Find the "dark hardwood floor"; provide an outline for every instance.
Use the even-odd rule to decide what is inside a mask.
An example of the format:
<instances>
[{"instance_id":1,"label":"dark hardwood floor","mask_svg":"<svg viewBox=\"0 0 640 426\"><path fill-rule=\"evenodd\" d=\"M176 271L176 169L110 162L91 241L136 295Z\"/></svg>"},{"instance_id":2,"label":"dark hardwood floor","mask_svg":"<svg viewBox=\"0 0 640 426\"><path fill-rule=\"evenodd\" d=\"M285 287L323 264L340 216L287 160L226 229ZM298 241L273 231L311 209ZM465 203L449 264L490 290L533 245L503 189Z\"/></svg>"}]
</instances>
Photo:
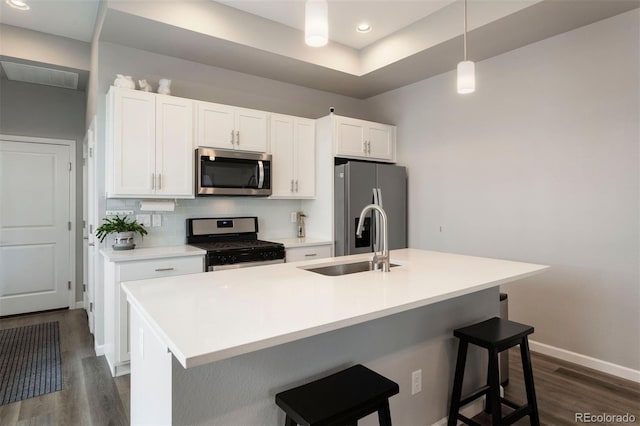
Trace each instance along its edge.
<instances>
[{"instance_id":1,"label":"dark hardwood floor","mask_svg":"<svg viewBox=\"0 0 640 426\"><path fill-rule=\"evenodd\" d=\"M65 310L0 319L0 329L59 320L63 366L64 390L5 405L0 405L0 426L53 425L124 425L129 423L129 375L112 379L105 358L95 356L92 337L88 330L87 319L84 310ZM543 355L532 353L532 363L541 423L545 425L576 425L575 413L608 414L630 414L635 416L635 424L640 424L640 384L615 377ZM505 389L506 397L518 403L525 403L525 396L518 348L510 351L510 383ZM475 418L487 426L491 420L483 414ZM529 425L528 416L515 424L520 425ZM610 423L588 423L593 425Z\"/></svg>"},{"instance_id":2,"label":"dark hardwood floor","mask_svg":"<svg viewBox=\"0 0 640 426\"><path fill-rule=\"evenodd\" d=\"M0 406L0 425L34 426L39 425L125 425L129 423L129 375L112 379L104 356L96 357L93 347L93 338L89 332L85 310L61 310L0 319L0 329L5 329L58 320L59 324L64 388L60 391Z\"/></svg>"}]
</instances>

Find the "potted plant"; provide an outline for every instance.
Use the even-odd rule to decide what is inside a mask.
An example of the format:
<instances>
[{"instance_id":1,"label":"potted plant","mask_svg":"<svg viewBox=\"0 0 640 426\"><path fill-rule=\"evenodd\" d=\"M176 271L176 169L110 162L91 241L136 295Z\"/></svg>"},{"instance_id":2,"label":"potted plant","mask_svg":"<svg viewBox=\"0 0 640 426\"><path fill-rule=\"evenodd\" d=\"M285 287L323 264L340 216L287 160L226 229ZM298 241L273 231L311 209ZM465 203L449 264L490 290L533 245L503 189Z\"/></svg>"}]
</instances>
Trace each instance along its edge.
<instances>
[{"instance_id":1,"label":"potted plant","mask_svg":"<svg viewBox=\"0 0 640 426\"><path fill-rule=\"evenodd\" d=\"M134 239L134 233L139 233L142 237L148 233L144 226L139 223L135 220L131 221L127 221L127 217L120 217L116 215L113 219L103 218L104 222L96 230L96 235L102 243L109 234L115 234L113 248L115 250L129 250L135 248Z\"/></svg>"}]
</instances>

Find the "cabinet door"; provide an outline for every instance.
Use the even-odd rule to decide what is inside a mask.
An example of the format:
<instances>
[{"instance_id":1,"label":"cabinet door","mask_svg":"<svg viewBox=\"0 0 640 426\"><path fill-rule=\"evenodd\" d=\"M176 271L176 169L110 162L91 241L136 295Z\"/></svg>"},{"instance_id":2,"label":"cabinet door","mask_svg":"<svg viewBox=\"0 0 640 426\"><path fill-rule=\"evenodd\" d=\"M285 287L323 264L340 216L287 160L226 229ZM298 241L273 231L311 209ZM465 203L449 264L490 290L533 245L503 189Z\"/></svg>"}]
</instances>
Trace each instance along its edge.
<instances>
[{"instance_id":1,"label":"cabinet door","mask_svg":"<svg viewBox=\"0 0 640 426\"><path fill-rule=\"evenodd\" d=\"M272 184L272 196L277 197L288 197L293 195L294 187L294 177L293 173L294 167L294 141L293 118L288 116L272 114L270 122L271 126Z\"/></svg>"},{"instance_id":2,"label":"cabinet door","mask_svg":"<svg viewBox=\"0 0 640 426\"><path fill-rule=\"evenodd\" d=\"M113 183L109 196L149 195L153 194L155 187L155 94L127 89L114 89L112 103L112 139Z\"/></svg>"},{"instance_id":3,"label":"cabinet door","mask_svg":"<svg viewBox=\"0 0 640 426\"><path fill-rule=\"evenodd\" d=\"M389 125L374 123L370 123L368 127L368 134L367 138L370 148L369 156L376 159L390 160L394 160L394 150L395 128Z\"/></svg>"},{"instance_id":4,"label":"cabinet door","mask_svg":"<svg viewBox=\"0 0 640 426\"><path fill-rule=\"evenodd\" d=\"M235 148L239 150L258 152L267 152L267 128L268 112L240 108L236 108L236 129Z\"/></svg>"},{"instance_id":5,"label":"cabinet door","mask_svg":"<svg viewBox=\"0 0 640 426\"><path fill-rule=\"evenodd\" d=\"M228 149L235 149L235 107L219 104L203 102L197 102L196 138L198 146Z\"/></svg>"},{"instance_id":6,"label":"cabinet door","mask_svg":"<svg viewBox=\"0 0 640 426\"><path fill-rule=\"evenodd\" d=\"M301 197L315 197L315 121L296 118L294 121L294 155L295 195Z\"/></svg>"},{"instance_id":7,"label":"cabinet door","mask_svg":"<svg viewBox=\"0 0 640 426\"><path fill-rule=\"evenodd\" d=\"M364 158L367 156L364 142L365 140L365 122L361 120L353 119L345 117L338 117L336 120L336 137L335 156L357 157Z\"/></svg>"},{"instance_id":8,"label":"cabinet door","mask_svg":"<svg viewBox=\"0 0 640 426\"><path fill-rule=\"evenodd\" d=\"M187 99L158 95L156 99L156 194L168 197L194 198L194 173L193 168L194 158L193 135L193 101Z\"/></svg>"}]
</instances>

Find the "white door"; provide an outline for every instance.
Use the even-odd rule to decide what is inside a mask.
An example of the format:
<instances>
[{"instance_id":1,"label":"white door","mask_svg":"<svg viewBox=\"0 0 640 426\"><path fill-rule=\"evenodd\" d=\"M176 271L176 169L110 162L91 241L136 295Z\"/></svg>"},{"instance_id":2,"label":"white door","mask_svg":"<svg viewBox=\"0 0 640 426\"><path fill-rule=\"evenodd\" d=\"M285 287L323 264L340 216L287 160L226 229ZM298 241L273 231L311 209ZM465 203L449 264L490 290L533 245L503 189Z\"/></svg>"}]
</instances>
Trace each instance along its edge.
<instances>
[{"instance_id":1,"label":"white door","mask_svg":"<svg viewBox=\"0 0 640 426\"><path fill-rule=\"evenodd\" d=\"M201 147L206 147L228 149L235 149L235 108L231 106L205 102L197 102L197 121L196 125L197 129L197 145Z\"/></svg>"},{"instance_id":2,"label":"white door","mask_svg":"<svg viewBox=\"0 0 640 426\"><path fill-rule=\"evenodd\" d=\"M98 220L96 177L96 160L95 152L96 148L95 117L91 123L87 131L87 147L86 166L87 182L84 188L84 199L86 200L87 212L86 232L87 242L86 262L87 274L86 282L87 286L86 291L86 296L87 304L84 306L87 311L89 328L91 333L95 334L95 330L96 276L96 260L99 255L94 232L97 226Z\"/></svg>"},{"instance_id":3,"label":"white door","mask_svg":"<svg viewBox=\"0 0 640 426\"><path fill-rule=\"evenodd\" d=\"M363 121L344 117L336 118L336 149L335 151L337 156L360 157L366 157L366 149L364 144L365 140L365 126Z\"/></svg>"},{"instance_id":4,"label":"white door","mask_svg":"<svg viewBox=\"0 0 640 426\"><path fill-rule=\"evenodd\" d=\"M156 169L157 177L156 194L171 197L194 197L194 172L193 168L194 160L193 135L193 101L187 99L158 95L156 99Z\"/></svg>"},{"instance_id":5,"label":"white door","mask_svg":"<svg viewBox=\"0 0 640 426\"><path fill-rule=\"evenodd\" d=\"M237 108L236 117L236 149L245 151L260 152L266 152L267 148L267 124L268 114L263 111L240 108Z\"/></svg>"},{"instance_id":6,"label":"white door","mask_svg":"<svg viewBox=\"0 0 640 426\"><path fill-rule=\"evenodd\" d=\"M272 196L290 196L294 195L293 155L293 117L271 114L271 145L272 165L271 169L272 175Z\"/></svg>"},{"instance_id":7,"label":"white door","mask_svg":"<svg viewBox=\"0 0 640 426\"><path fill-rule=\"evenodd\" d=\"M302 197L311 197L315 196L315 121L302 119L295 119L294 134L296 159L294 160L296 171L296 181L295 185L296 195Z\"/></svg>"},{"instance_id":8,"label":"white door","mask_svg":"<svg viewBox=\"0 0 640 426\"><path fill-rule=\"evenodd\" d=\"M113 138L113 187L109 196L149 195L154 193L156 184L155 165L155 141L156 137L155 108L155 94L133 90L112 88L112 123L106 123L112 126Z\"/></svg>"},{"instance_id":9,"label":"white door","mask_svg":"<svg viewBox=\"0 0 640 426\"><path fill-rule=\"evenodd\" d=\"M393 126L381 124L371 123L369 126L369 133L368 140L370 144L370 149L369 156L376 158L389 160L393 160L393 145L394 130Z\"/></svg>"},{"instance_id":10,"label":"white door","mask_svg":"<svg viewBox=\"0 0 640 426\"><path fill-rule=\"evenodd\" d=\"M70 185L70 168L71 154L69 145L21 142L0 140L0 316L67 307L70 301L68 285L71 279Z\"/></svg>"}]
</instances>

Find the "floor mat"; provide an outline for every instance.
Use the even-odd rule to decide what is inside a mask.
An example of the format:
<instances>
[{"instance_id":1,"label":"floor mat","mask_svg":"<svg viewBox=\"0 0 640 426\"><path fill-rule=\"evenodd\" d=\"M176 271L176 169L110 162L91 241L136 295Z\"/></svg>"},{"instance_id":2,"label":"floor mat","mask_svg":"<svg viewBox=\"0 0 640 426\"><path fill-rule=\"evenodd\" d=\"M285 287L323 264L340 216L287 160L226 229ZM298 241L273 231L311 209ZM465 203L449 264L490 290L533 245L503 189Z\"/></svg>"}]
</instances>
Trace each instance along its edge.
<instances>
[{"instance_id":1,"label":"floor mat","mask_svg":"<svg viewBox=\"0 0 640 426\"><path fill-rule=\"evenodd\" d=\"M59 329L58 321L9 329L0 330L0 405L6 404L61 390L63 389Z\"/></svg>"}]
</instances>

